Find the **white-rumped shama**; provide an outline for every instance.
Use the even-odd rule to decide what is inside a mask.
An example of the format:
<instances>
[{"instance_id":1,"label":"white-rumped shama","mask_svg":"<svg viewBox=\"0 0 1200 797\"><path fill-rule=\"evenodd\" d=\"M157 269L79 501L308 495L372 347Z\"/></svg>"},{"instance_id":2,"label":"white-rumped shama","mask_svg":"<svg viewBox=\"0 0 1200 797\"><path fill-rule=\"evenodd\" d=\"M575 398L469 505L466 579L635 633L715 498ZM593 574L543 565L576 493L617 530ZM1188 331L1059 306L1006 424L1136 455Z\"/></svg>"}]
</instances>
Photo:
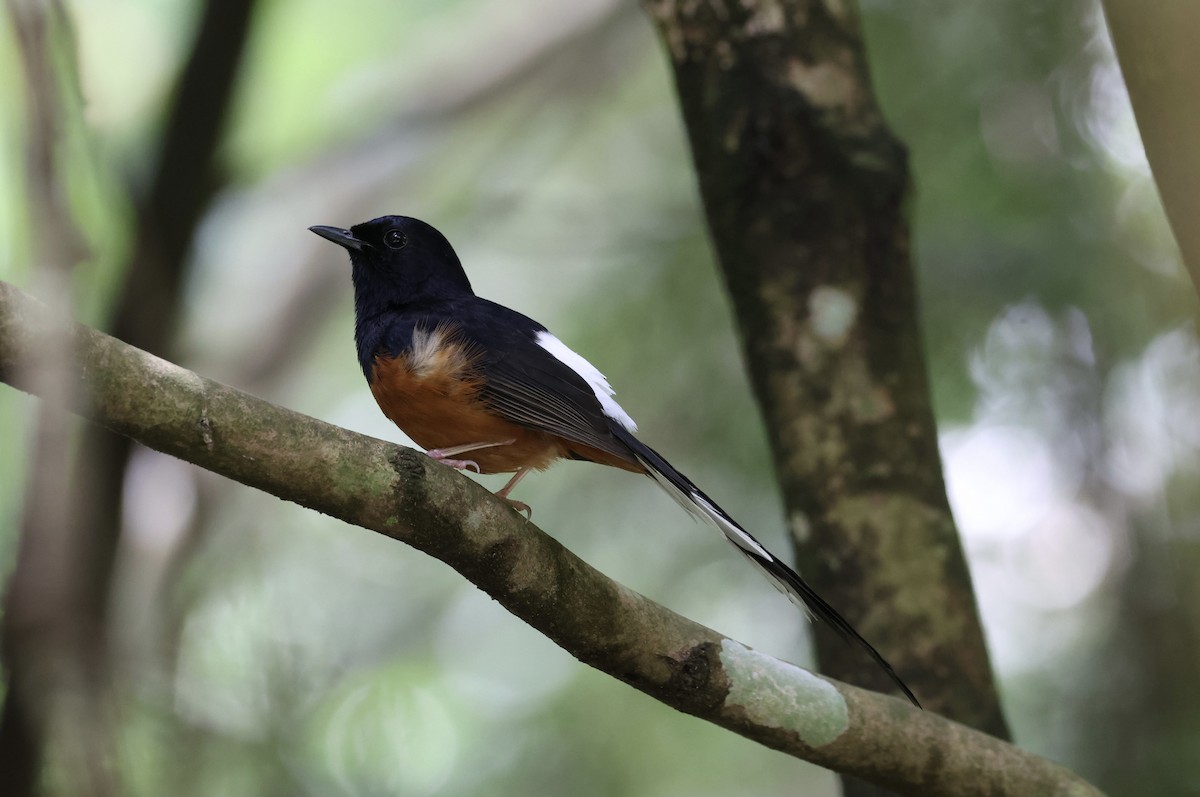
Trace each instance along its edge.
<instances>
[{"instance_id":1,"label":"white-rumped shama","mask_svg":"<svg viewBox=\"0 0 1200 797\"><path fill-rule=\"evenodd\" d=\"M689 512L714 526L786 596L844 636L861 645L915 706L919 702L885 659L792 569L780 561L687 478L634 436L636 424L613 398L614 392L601 372L531 318L475 295L454 249L440 232L420 220L401 216L385 216L345 229L327 226L309 227L313 232L347 249L350 255L355 298L355 336L360 366L383 413L436 459L454 467L485 473L515 473L497 494L519 509L528 509L507 495L528 471L546 468L559 458L590 461L648 475Z\"/></svg>"}]
</instances>

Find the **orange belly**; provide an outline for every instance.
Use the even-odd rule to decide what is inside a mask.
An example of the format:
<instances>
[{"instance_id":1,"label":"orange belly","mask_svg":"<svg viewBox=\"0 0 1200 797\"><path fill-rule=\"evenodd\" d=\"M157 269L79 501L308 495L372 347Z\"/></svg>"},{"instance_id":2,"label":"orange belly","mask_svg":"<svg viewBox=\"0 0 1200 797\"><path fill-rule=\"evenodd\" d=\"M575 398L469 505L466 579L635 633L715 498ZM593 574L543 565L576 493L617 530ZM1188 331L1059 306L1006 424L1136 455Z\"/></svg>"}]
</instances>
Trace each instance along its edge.
<instances>
[{"instance_id":1,"label":"orange belly","mask_svg":"<svg viewBox=\"0 0 1200 797\"><path fill-rule=\"evenodd\" d=\"M389 358L377 356L369 387L381 410L416 443L426 449L447 448L469 444L499 443L512 439L510 444L475 450L461 456L477 463L483 473L513 472L525 468L544 469L566 453L558 439L550 434L509 422L488 409L479 397L480 382L452 368L413 367L406 357Z\"/></svg>"}]
</instances>

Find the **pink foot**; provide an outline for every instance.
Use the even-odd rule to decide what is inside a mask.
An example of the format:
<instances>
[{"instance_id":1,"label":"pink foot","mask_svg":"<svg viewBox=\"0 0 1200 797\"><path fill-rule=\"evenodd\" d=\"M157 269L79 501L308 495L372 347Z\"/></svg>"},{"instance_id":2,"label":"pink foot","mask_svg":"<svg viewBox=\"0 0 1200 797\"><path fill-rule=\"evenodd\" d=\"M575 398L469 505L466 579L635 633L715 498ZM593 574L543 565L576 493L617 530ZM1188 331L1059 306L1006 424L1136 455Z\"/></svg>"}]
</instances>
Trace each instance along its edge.
<instances>
[{"instance_id":1,"label":"pink foot","mask_svg":"<svg viewBox=\"0 0 1200 797\"><path fill-rule=\"evenodd\" d=\"M426 451L429 457L455 469L464 470L473 469L477 473L481 473L480 467L475 461L469 460L462 460L449 458L449 454L437 449Z\"/></svg>"},{"instance_id":2,"label":"pink foot","mask_svg":"<svg viewBox=\"0 0 1200 797\"><path fill-rule=\"evenodd\" d=\"M528 468L517 471L505 486L495 493L496 496L501 498L516 510L526 515L527 520L531 520L532 516L532 510L529 505L508 497L509 494L521 479L529 472Z\"/></svg>"}]
</instances>

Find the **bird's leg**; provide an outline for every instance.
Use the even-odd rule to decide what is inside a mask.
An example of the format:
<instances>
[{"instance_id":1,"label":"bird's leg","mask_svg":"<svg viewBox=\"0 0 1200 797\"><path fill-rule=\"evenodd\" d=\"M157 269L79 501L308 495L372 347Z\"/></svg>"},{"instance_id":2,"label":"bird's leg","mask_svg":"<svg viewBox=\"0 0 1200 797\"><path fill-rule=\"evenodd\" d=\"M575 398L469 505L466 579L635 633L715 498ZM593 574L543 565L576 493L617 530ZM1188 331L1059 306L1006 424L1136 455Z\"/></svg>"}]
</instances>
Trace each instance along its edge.
<instances>
[{"instance_id":1,"label":"bird's leg","mask_svg":"<svg viewBox=\"0 0 1200 797\"><path fill-rule=\"evenodd\" d=\"M509 439L503 441L483 443L473 443L439 449L433 449L426 452L428 456L448 466L461 470L474 469L477 474L481 472L477 463L472 460L466 460L452 459L455 455L486 448L512 444L515 439Z\"/></svg>"},{"instance_id":2,"label":"bird's leg","mask_svg":"<svg viewBox=\"0 0 1200 797\"><path fill-rule=\"evenodd\" d=\"M527 519L531 519L532 515L532 509L528 504L509 498L508 495L517 484L526 474L530 472L531 468L525 468L517 471L501 490L496 491L495 495L501 498L511 505L514 509L527 515Z\"/></svg>"},{"instance_id":3,"label":"bird's leg","mask_svg":"<svg viewBox=\"0 0 1200 797\"><path fill-rule=\"evenodd\" d=\"M485 443L473 443L438 449L427 450L427 455L436 460L451 467L462 470L473 468L477 473L481 472L478 465L474 460L466 460L452 459L455 455L477 450L511 444L515 439L510 439L502 441ZM532 509L528 504L509 498L508 494L531 469L527 468L517 471L509 481L495 494L519 512L525 513L530 520L532 516Z\"/></svg>"}]
</instances>

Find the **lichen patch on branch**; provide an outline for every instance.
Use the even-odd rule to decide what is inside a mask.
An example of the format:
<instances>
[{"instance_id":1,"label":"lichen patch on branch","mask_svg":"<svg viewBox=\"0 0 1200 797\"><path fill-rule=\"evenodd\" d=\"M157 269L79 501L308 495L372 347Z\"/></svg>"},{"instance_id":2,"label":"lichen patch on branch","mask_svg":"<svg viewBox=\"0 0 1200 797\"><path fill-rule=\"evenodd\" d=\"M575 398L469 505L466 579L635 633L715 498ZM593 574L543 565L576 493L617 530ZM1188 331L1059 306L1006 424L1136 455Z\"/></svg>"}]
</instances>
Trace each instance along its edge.
<instances>
[{"instance_id":1,"label":"lichen patch on branch","mask_svg":"<svg viewBox=\"0 0 1200 797\"><path fill-rule=\"evenodd\" d=\"M818 748L836 741L849 727L849 712L844 698L834 686L817 676L788 663L770 657L725 638L721 644L720 658L730 681L730 688L725 703L726 707L738 707L745 711L748 718L760 725L791 731L807 745Z\"/></svg>"}]
</instances>

